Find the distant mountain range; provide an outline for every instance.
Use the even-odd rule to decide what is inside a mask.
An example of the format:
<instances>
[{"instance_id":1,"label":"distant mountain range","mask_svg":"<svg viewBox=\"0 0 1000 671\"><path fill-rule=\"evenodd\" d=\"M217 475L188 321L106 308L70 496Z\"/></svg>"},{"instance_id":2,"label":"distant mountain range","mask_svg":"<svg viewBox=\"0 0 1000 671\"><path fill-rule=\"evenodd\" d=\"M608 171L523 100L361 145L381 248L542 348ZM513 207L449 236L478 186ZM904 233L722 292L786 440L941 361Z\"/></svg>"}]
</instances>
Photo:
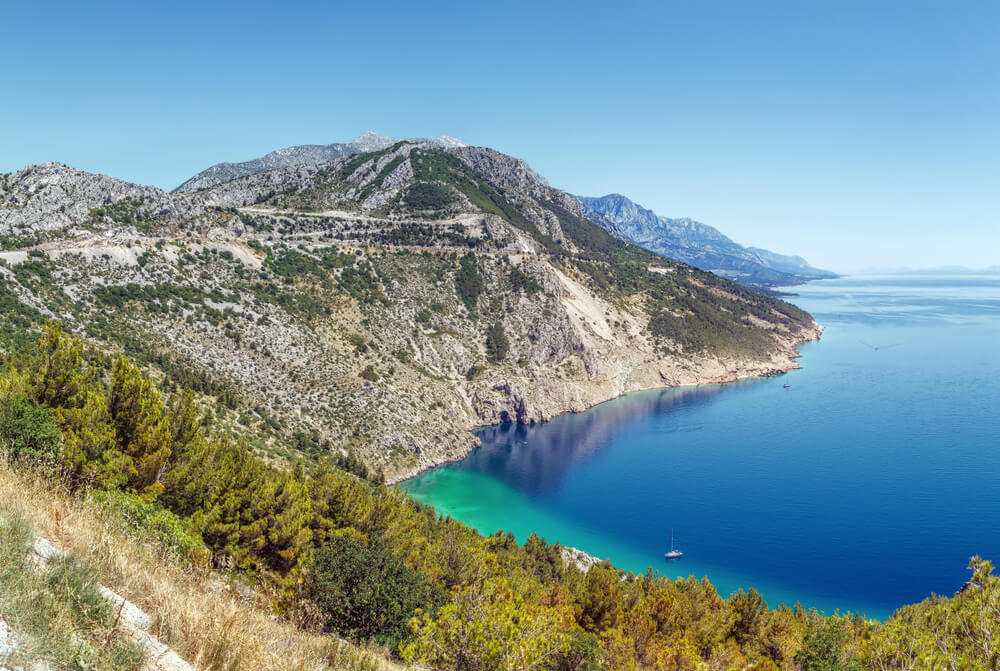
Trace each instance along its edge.
<instances>
[{"instance_id":1,"label":"distant mountain range","mask_svg":"<svg viewBox=\"0 0 1000 671\"><path fill-rule=\"evenodd\" d=\"M745 247L733 241L715 228L688 218L674 219L658 215L619 194L610 194L602 197L576 196L588 217L617 237L643 247L659 255L703 269L752 287L763 288L800 284L810 280L834 278L839 275L830 271L815 268L800 256L787 256L756 247Z\"/></svg>"},{"instance_id":2,"label":"distant mountain range","mask_svg":"<svg viewBox=\"0 0 1000 671\"><path fill-rule=\"evenodd\" d=\"M345 143L336 143L325 145L299 145L276 150L262 157L243 162L235 163L225 162L214 165L192 177L176 188L172 193L191 193L243 177L275 169L296 166L310 166L328 163L347 156L386 149L400 140L368 131L353 141ZM414 140L420 142L425 142L444 148L458 148L467 146L464 142L448 136L440 136L432 139Z\"/></svg>"}]
</instances>

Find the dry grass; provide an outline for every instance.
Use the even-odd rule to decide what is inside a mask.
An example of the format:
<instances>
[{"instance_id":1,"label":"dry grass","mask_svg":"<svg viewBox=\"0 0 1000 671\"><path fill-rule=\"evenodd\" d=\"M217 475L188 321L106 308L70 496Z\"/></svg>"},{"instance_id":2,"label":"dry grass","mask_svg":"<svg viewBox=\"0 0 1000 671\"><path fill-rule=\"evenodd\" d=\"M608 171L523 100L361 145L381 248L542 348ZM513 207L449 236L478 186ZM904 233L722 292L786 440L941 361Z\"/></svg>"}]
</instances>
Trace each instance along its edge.
<instances>
[{"instance_id":1,"label":"dry grass","mask_svg":"<svg viewBox=\"0 0 1000 671\"><path fill-rule=\"evenodd\" d=\"M226 671L242 669L257 671L323 671L331 669L350 671L390 671L401 668L388 661L383 653L340 642L334 637L308 633L269 615L265 610L233 594L207 569L183 567L160 548L137 542L98 516L92 504L46 482L14 470L0 459L0 510L22 517L37 533L97 567L103 583L139 606L157 622L155 634L192 665L204 671Z\"/></svg>"},{"instance_id":2,"label":"dry grass","mask_svg":"<svg viewBox=\"0 0 1000 671\"><path fill-rule=\"evenodd\" d=\"M30 526L15 514L0 511L0 611L6 628L15 633L17 644L4 650L2 668L34 668L85 669L96 671L141 671L143 664L143 651L117 626L112 609L98 590L98 577L91 567L69 555L47 561L43 569L31 552L33 536Z\"/></svg>"}]
</instances>

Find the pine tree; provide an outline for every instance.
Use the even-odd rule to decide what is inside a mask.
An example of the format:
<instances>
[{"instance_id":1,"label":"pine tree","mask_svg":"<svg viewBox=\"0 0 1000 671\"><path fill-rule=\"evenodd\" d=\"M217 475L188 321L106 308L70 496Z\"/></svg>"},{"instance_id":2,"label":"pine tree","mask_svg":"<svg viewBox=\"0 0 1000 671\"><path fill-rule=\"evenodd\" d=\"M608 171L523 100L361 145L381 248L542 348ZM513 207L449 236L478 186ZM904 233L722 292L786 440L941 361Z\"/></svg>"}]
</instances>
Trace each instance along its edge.
<instances>
[{"instance_id":1,"label":"pine tree","mask_svg":"<svg viewBox=\"0 0 1000 671\"><path fill-rule=\"evenodd\" d=\"M165 463L170 454L171 436L169 419L159 392L153 388L151 380L126 358L120 356L113 365L109 405L117 449L127 457L125 473L128 487L148 500L154 499L165 489L159 481Z\"/></svg>"}]
</instances>

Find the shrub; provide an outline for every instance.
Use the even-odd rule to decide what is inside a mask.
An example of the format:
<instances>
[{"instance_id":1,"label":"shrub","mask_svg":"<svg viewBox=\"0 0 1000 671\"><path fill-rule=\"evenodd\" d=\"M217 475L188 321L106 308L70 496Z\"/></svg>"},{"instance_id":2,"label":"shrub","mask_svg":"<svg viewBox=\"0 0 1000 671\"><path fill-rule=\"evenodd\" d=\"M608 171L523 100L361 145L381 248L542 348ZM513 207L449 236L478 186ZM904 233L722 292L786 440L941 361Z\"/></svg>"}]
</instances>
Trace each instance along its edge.
<instances>
[{"instance_id":1,"label":"shrub","mask_svg":"<svg viewBox=\"0 0 1000 671\"><path fill-rule=\"evenodd\" d=\"M484 289L482 277L479 272L476 256L471 252L464 254L460 261L460 267L455 276L456 289L459 297L470 313L474 313L478 297Z\"/></svg>"},{"instance_id":2,"label":"shrub","mask_svg":"<svg viewBox=\"0 0 1000 671\"><path fill-rule=\"evenodd\" d=\"M326 628L353 639L375 640L393 648L412 635L408 623L417 608L433 606L439 599L417 572L405 565L400 558L387 549L378 536L366 543L345 535L331 537L327 544L316 551L307 591L320 610Z\"/></svg>"},{"instance_id":3,"label":"shrub","mask_svg":"<svg viewBox=\"0 0 1000 671\"><path fill-rule=\"evenodd\" d=\"M346 455L338 452L332 459L332 463L339 468L353 474L362 479L369 480L372 476L365 464L353 451L349 450Z\"/></svg>"},{"instance_id":4,"label":"shrub","mask_svg":"<svg viewBox=\"0 0 1000 671\"><path fill-rule=\"evenodd\" d=\"M534 278L528 275L516 267L512 267L509 274L509 279L512 289L517 292L523 291L529 294L534 294L541 291L542 287Z\"/></svg>"},{"instance_id":5,"label":"shrub","mask_svg":"<svg viewBox=\"0 0 1000 671\"><path fill-rule=\"evenodd\" d=\"M415 182L405 191L404 198L406 205L416 210L435 210L442 209L450 204L454 199L452 193L446 186L433 182Z\"/></svg>"},{"instance_id":6,"label":"shrub","mask_svg":"<svg viewBox=\"0 0 1000 671\"><path fill-rule=\"evenodd\" d=\"M492 361L498 363L505 359L509 351L510 346L502 325L498 322L494 322L487 328L486 335L486 350L488 358Z\"/></svg>"},{"instance_id":7,"label":"shrub","mask_svg":"<svg viewBox=\"0 0 1000 671\"><path fill-rule=\"evenodd\" d=\"M61 430L56 418L51 411L22 394L4 403L0 409L0 439L9 456L16 461L51 462L58 456L62 443Z\"/></svg>"},{"instance_id":8,"label":"shrub","mask_svg":"<svg viewBox=\"0 0 1000 671\"><path fill-rule=\"evenodd\" d=\"M198 533L192 529L192 524L154 502L146 502L137 495L119 490L92 490L91 495L92 500L99 505L102 518L112 522L123 522L129 532L143 541L154 540L164 547L174 552L182 561L200 563L208 560L210 554Z\"/></svg>"}]
</instances>

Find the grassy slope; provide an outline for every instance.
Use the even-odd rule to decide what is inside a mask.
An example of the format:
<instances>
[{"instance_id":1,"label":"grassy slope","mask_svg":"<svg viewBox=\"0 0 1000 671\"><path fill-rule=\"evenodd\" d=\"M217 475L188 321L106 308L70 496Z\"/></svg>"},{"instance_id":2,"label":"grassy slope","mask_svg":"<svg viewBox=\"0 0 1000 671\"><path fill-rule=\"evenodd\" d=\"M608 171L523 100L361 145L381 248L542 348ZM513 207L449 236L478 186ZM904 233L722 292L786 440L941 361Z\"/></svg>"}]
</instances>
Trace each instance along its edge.
<instances>
[{"instance_id":1,"label":"grassy slope","mask_svg":"<svg viewBox=\"0 0 1000 671\"><path fill-rule=\"evenodd\" d=\"M33 652L71 665L73 652L68 634L81 630L80 617L74 622L64 591L45 586L26 569L19 568L9 529L15 528L21 538L33 533L60 545L87 567L71 575L89 575L136 604L155 620L155 634L198 669L240 669L268 671L390 671L401 667L387 660L383 653L341 642L335 637L306 633L289 623L273 619L251 601L225 587L225 575L184 562L169 549L134 534L132 525L115 510L99 506L92 500L73 495L47 481L16 471L0 460L0 508L6 525L0 558L0 603L7 621L17 631L22 623L35 633L44 633ZM131 669L135 653L126 646L98 646L99 669ZM96 641L114 632L113 623L95 613L88 622ZM11 520L22 521L12 527Z\"/></svg>"}]
</instances>

